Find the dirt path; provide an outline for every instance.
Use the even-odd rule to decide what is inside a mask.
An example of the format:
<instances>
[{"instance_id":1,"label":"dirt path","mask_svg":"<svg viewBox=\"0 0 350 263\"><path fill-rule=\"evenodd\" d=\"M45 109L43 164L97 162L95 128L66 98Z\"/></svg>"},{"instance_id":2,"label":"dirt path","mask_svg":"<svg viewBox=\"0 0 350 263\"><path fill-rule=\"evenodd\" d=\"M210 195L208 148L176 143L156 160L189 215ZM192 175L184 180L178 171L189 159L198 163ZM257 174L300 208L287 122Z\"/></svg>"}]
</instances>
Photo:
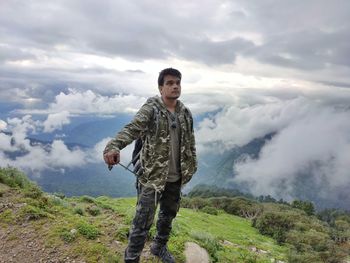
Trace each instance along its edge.
<instances>
[{"instance_id":1,"label":"dirt path","mask_svg":"<svg viewBox=\"0 0 350 263\"><path fill-rule=\"evenodd\" d=\"M186 263L209 263L209 256L206 250L198 245L198 244L191 242L187 242L185 245L185 249Z\"/></svg>"}]
</instances>

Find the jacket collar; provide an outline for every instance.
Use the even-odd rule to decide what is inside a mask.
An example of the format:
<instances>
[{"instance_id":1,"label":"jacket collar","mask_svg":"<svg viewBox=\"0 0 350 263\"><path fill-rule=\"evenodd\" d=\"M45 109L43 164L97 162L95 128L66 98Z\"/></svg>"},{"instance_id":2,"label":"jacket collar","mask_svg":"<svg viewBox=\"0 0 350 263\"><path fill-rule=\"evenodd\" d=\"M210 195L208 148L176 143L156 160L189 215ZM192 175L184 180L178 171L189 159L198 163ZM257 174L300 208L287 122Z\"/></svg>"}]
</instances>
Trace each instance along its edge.
<instances>
[{"instance_id":1,"label":"jacket collar","mask_svg":"<svg viewBox=\"0 0 350 263\"><path fill-rule=\"evenodd\" d=\"M158 105L159 110L165 113L167 112L167 110L166 106L163 101L159 95L157 95L151 98L154 103ZM177 100L176 111L177 112L181 112L183 111L185 107L183 103L179 100Z\"/></svg>"}]
</instances>

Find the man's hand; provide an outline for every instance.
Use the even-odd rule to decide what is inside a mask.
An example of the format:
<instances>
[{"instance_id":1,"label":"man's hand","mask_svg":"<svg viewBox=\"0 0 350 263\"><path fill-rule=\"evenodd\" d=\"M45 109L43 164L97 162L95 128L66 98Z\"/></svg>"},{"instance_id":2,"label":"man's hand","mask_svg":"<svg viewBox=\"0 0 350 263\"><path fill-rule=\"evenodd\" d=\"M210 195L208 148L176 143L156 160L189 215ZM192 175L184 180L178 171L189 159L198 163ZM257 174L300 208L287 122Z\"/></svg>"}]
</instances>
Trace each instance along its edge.
<instances>
[{"instance_id":1,"label":"man's hand","mask_svg":"<svg viewBox=\"0 0 350 263\"><path fill-rule=\"evenodd\" d=\"M105 155L103 155L105 163L110 167L119 163L120 161L120 153L118 151L112 150L110 151L103 154Z\"/></svg>"}]
</instances>

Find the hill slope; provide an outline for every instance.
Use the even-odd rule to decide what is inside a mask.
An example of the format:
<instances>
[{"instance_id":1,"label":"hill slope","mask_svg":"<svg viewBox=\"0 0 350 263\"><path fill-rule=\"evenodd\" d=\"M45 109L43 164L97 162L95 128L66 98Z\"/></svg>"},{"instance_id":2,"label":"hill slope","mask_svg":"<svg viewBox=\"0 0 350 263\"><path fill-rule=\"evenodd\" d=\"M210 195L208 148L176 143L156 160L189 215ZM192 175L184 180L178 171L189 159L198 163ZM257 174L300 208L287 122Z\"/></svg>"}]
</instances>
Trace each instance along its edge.
<instances>
[{"instance_id":1,"label":"hill slope","mask_svg":"<svg viewBox=\"0 0 350 263\"><path fill-rule=\"evenodd\" d=\"M15 169L2 169L1 173L5 171L11 175L2 179L0 185L0 262L122 262L122 255L127 243L127 234L135 208L135 198L124 198L120 199L105 197L92 198L87 196L68 198L51 195L43 192L35 185L31 183ZM217 215L211 215L193 210L181 208L173 226L173 232L169 244L169 248L174 254L178 262L185 262L184 256L185 242L192 241L197 243L206 248L214 262L275 262L285 259L286 248L278 245L270 238L260 235L256 229L252 227L248 220L221 212ZM154 259L148 251L149 240L142 257L142 262L152 262ZM150 232L150 240L155 232L154 226Z\"/></svg>"}]
</instances>

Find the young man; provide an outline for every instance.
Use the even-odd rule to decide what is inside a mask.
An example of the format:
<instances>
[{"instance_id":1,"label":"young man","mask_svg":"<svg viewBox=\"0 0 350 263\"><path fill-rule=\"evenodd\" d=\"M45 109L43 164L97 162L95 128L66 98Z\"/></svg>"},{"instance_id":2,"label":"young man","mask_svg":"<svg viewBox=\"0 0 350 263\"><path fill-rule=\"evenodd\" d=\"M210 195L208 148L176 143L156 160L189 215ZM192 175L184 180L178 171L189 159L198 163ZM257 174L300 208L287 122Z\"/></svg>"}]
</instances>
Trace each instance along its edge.
<instances>
[{"instance_id":1,"label":"young man","mask_svg":"<svg viewBox=\"0 0 350 263\"><path fill-rule=\"evenodd\" d=\"M177 70L170 67L161 71L158 78L158 86L161 96L150 97L135 116L133 120L122 129L107 145L104 151L104 160L109 166L118 164L120 160L120 150L138 138L142 138L142 148L140 154L140 160L141 168L138 173L139 190L136 212L130 232L128 246L125 251L125 262L139 262L148 232L153 222L158 202L160 206L157 223L157 233L151 246L151 253L157 256L164 262L176 262L168 250L166 245L169 238L172 222L179 209L181 187L191 179L197 168L197 164L192 114L179 99L181 92L181 73Z\"/></svg>"}]
</instances>

